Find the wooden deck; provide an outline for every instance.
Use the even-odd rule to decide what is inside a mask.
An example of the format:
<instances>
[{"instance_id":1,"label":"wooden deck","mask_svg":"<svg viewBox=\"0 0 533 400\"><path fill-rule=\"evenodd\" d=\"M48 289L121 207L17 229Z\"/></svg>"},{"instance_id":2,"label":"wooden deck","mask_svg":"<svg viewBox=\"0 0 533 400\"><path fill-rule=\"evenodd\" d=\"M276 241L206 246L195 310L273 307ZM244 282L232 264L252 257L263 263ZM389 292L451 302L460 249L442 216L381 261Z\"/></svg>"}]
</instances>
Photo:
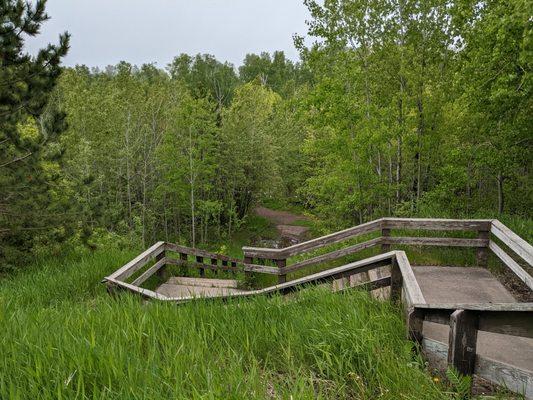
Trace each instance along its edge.
<instances>
[{"instance_id":1,"label":"wooden deck","mask_svg":"<svg viewBox=\"0 0 533 400\"><path fill-rule=\"evenodd\" d=\"M238 280L222 279L194 278L182 277L171 277L168 281L158 287L155 292L168 297L214 297L225 296L233 294L244 293L245 291L238 289Z\"/></svg>"},{"instance_id":2,"label":"wooden deck","mask_svg":"<svg viewBox=\"0 0 533 400\"><path fill-rule=\"evenodd\" d=\"M357 287L369 290L379 298L401 303L405 310L408 338L419 344L427 359L444 368L452 366L465 375L477 375L525 395L527 399L533 399L533 303L518 303L513 296L487 269L489 253L500 260L504 268L508 268L529 294L533 288L533 279L528 271L533 267L533 247L496 220L470 220L384 218L281 249L243 247L244 259L239 259L171 243L159 242L104 279L110 291L121 288L151 299L181 303L198 299L228 298L290 293L308 285L329 284L337 291ZM396 245L421 247L432 246L471 248L476 253L477 267L411 266L407 252L391 249ZM248 291L240 289L236 280L205 279L206 270L223 271L227 273L270 274L278 277L278 285ZM200 278L171 277L153 291L142 287L143 283L153 275L166 276L167 265L199 270ZM416 231L455 231L474 232L470 237L394 236L395 229L402 233ZM380 247L380 254L333 268L327 268L330 263L371 247ZM291 273L322 264L322 271L287 281ZM337 244L362 235L367 237L343 247ZM325 252L319 249L335 244L335 249Z\"/></svg>"}]
</instances>

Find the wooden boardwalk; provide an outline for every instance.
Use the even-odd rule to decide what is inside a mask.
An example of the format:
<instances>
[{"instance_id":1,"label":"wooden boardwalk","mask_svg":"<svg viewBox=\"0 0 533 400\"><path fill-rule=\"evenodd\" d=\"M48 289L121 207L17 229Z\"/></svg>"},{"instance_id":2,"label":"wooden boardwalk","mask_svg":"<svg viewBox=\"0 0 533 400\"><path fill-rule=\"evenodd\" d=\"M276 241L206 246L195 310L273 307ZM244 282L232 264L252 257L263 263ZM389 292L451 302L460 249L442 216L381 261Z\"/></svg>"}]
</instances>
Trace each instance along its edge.
<instances>
[{"instance_id":1,"label":"wooden boardwalk","mask_svg":"<svg viewBox=\"0 0 533 400\"><path fill-rule=\"evenodd\" d=\"M404 307L409 339L417 343L428 360L442 367L452 366L465 375L475 374L533 399L533 303L518 302L509 291L487 268L489 255L497 259L514 274L518 283L531 293L533 280L527 269L533 267L533 247L496 220L460 220L384 218L281 249L243 247L244 259L238 259L170 243L159 242L103 280L111 291L122 288L152 299L181 303L198 299L232 298L275 294L287 294L311 284L331 284L335 290L344 290L356 286L377 293L379 297L401 303ZM430 246L471 248L476 253L477 267L411 266L406 252L391 248L398 245L423 247ZM236 280L205 279L205 270L239 272L246 274L270 274L278 277L278 285L252 290L241 290ZM426 231L475 232L475 237L408 236L394 235L395 231L401 233ZM379 247L380 254L336 267L328 268L331 263L372 247ZM199 270L200 278L173 277L163 279L170 264ZM292 273L322 264L322 271L287 281ZM159 275L164 282L154 290L143 288L144 282L155 274ZM325 252L320 249L335 245L335 249ZM352 242L343 247L337 244L348 240Z\"/></svg>"}]
</instances>

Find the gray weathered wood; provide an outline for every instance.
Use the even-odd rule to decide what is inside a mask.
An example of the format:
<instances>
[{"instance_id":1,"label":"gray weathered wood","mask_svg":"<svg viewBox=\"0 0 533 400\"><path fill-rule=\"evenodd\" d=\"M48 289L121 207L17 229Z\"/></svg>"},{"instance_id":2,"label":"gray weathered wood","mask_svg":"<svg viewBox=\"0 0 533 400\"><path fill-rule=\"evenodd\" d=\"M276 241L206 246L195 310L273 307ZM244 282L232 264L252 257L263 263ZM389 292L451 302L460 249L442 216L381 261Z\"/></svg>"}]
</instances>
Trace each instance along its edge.
<instances>
[{"instance_id":1,"label":"gray weathered wood","mask_svg":"<svg viewBox=\"0 0 533 400\"><path fill-rule=\"evenodd\" d=\"M119 269L107 277L106 276L105 280L109 280L113 279L122 280L127 278L133 274L138 270L144 266L149 260L165 251L165 243L161 241L155 244Z\"/></svg>"},{"instance_id":2,"label":"gray weathered wood","mask_svg":"<svg viewBox=\"0 0 533 400\"><path fill-rule=\"evenodd\" d=\"M533 266L533 246L532 246L504 225L498 220L492 220L492 226L490 231L507 246L523 259L531 266Z\"/></svg>"},{"instance_id":3,"label":"gray weathered wood","mask_svg":"<svg viewBox=\"0 0 533 400\"><path fill-rule=\"evenodd\" d=\"M398 302L401 300L401 296L403 280L402 274L396 259L393 259L391 267L391 289L390 294L392 302Z\"/></svg>"},{"instance_id":4,"label":"gray weathered wood","mask_svg":"<svg viewBox=\"0 0 533 400\"><path fill-rule=\"evenodd\" d=\"M166 242L165 245L166 250L172 251L178 253L190 255L195 256L201 256L205 258L215 259L228 262L242 262L242 260L215 253L210 252L202 249L194 248L178 245L174 243L170 243Z\"/></svg>"},{"instance_id":5,"label":"gray weathered wood","mask_svg":"<svg viewBox=\"0 0 533 400\"><path fill-rule=\"evenodd\" d=\"M199 273L200 277L204 277L205 275L205 270L204 265L206 265L203 261L203 256L197 255L196 256L196 262L199 267Z\"/></svg>"},{"instance_id":6,"label":"gray weathered wood","mask_svg":"<svg viewBox=\"0 0 533 400\"><path fill-rule=\"evenodd\" d=\"M112 283L119 287L127 289L140 295L143 297L160 300L170 300L165 296L157 293L153 291L136 286L113 278L107 278L107 281Z\"/></svg>"},{"instance_id":7,"label":"gray weathered wood","mask_svg":"<svg viewBox=\"0 0 533 400\"><path fill-rule=\"evenodd\" d=\"M487 267L488 263L488 253L489 249L488 248L490 235L490 231L486 230L482 230L478 231L478 239L484 240L486 241L486 245L485 246L481 246L476 249L476 254L477 266L482 267Z\"/></svg>"},{"instance_id":8,"label":"gray weathered wood","mask_svg":"<svg viewBox=\"0 0 533 400\"><path fill-rule=\"evenodd\" d=\"M286 256L287 257L317 249L328 245L340 242L349 238L352 238L367 233L373 232L381 229L382 224L382 220L378 219L373 221L350 228L314 239L287 247L283 249Z\"/></svg>"},{"instance_id":9,"label":"gray weathered wood","mask_svg":"<svg viewBox=\"0 0 533 400\"><path fill-rule=\"evenodd\" d=\"M278 281L278 283L285 283L287 279L286 273L284 270L286 266L286 260L284 259L280 260L273 260L279 270Z\"/></svg>"},{"instance_id":10,"label":"gray weathered wood","mask_svg":"<svg viewBox=\"0 0 533 400\"><path fill-rule=\"evenodd\" d=\"M527 310L515 311L517 310L500 310L496 311L486 310L468 310L469 312L478 316L478 330L488 332L529 338L533 338L533 311ZM417 307L416 309L425 310L425 318L427 321L441 324L448 324L451 316L455 310L453 309L426 309Z\"/></svg>"},{"instance_id":11,"label":"gray weathered wood","mask_svg":"<svg viewBox=\"0 0 533 400\"><path fill-rule=\"evenodd\" d=\"M491 220L474 220L452 219L436 219L414 218L383 218L383 228L394 229L410 229L433 230L454 230L467 231L490 230Z\"/></svg>"},{"instance_id":12,"label":"gray weathered wood","mask_svg":"<svg viewBox=\"0 0 533 400\"><path fill-rule=\"evenodd\" d=\"M142 274L134 280L131 284L135 286L139 286L143 283L161 268L165 265L166 265L166 258L162 258L149 268Z\"/></svg>"},{"instance_id":13,"label":"gray weathered wood","mask_svg":"<svg viewBox=\"0 0 533 400\"><path fill-rule=\"evenodd\" d=\"M381 252L387 252L391 250L391 245L385 240L381 240ZM384 239L389 238L391 235L391 229L389 228L383 228L381 229L381 233L382 239Z\"/></svg>"},{"instance_id":14,"label":"gray weathered wood","mask_svg":"<svg viewBox=\"0 0 533 400\"><path fill-rule=\"evenodd\" d=\"M499 246L495 242L491 241L489 243L489 249L508 267L515 273L517 277L523 281L529 288L533 290L533 277L530 275Z\"/></svg>"},{"instance_id":15,"label":"gray weathered wood","mask_svg":"<svg viewBox=\"0 0 533 400\"><path fill-rule=\"evenodd\" d=\"M450 326L448 350L448 365L455 368L460 373L468 376L473 374L475 369L476 348L477 344L478 316L476 312L464 310L455 310L450 317Z\"/></svg>"},{"instance_id":16,"label":"gray weathered wood","mask_svg":"<svg viewBox=\"0 0 533 400\"><path fill-rule=\"evenodd\" d=\"M341 249L330 252L317 256L292 264L284 268L284 273L287 273L302 269L302 268L310 266L319 264L324 262L333 260L349 255L353 254L360 251L374 246L382 242L382 238L376 238Z\"/></svg>"},{"instance_id":17,"label":"gray weathered wood","mask_svg":"<svg viewBox=\"0 0 533 400\"><path fill-rule=\"evenodd\" d=\"M270 249L250 247L243 247L244 256L272 259L283 259L295 255L307 252L332 244L367 233L379 230L381 227L382 220L378 219L373 221L330 234L281 249Z\"/></svg>"},{"instance_id":18,"label":"gray weathered wood","mask_svg":"<svg viewBox=\"0 0 533 400\"><path fill-rule=\"evenodd\" d=\"M458 309L482 311L510 311L533 312L533 303L473 303L475 304L467 303L422 303L414 303L413 306L419 308L429 309L454 310Z\"/></svg>"},{"instance_id":19,"label":"gray weathered wood","mask_svg":"<svg viewBox=\"0 0 533 400\"><path fill-rule=\"evenodd\" d=\"M403 281L403 285L406 289L407 299L406 299L408 306L415 304L421 304L425 303L425 300L421 290L413 272L410 264L404 251L396 251L396 260L399 268L401 272Z\"/></svg>"},{"instance_id":20,"label":"gray weathered wood","mask_svg":"<svg viewBox=\"0 0 533 400\"><path fill-rule=\"evenodd\" d=\"M423 334L423 330L424 312L419 309L409 309L407 313L407 335L409 339L420 345L422 344Z\"/></svg>"},{"instance_id":21,"label":"gray weathered wood","mask_svg":"<svg viewBox=\"0 0 533 400\"><path fill-rule=\"evenodd\" d=\"M478 354L476 357L475 374L495 384L504 386L514 392L524 394L527 399L533 399L533 372L524 370L496 360L485 358ZM448 345L429 338L423 338L423 350L427 358L437 361L442 360L447 360L448 354Z\"/></svg>"},{"instance_id":22,"label":"gray weathered wood","mask_svg":"<svg viewBox=\"0 0 533 400\"><path fill-rule=\"evenodd\" d=\"M454 238L426 237L387 237L382 239L382 243L393 244L411 245L430 246L457 247L486 247L489 243L489 239L476 239Z\"/></svg>"}]
</instances>

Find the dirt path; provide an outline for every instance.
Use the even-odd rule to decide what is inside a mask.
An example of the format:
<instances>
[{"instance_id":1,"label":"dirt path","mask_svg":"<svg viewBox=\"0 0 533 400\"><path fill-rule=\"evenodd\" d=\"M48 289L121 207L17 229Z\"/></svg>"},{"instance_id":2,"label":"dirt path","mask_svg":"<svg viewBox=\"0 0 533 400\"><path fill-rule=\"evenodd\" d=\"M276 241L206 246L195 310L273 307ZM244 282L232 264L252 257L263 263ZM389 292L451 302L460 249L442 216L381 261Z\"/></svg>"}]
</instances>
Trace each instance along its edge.
<instances>
[{"instance_id":1,"label":"dirt path","mask_svg":"<svg viewBox=\"0 0 533 400\"><path fill-rule=\"evenodd\" d=\"M299 242L304 240L309 229L308 227L304 226L295 225L295 222L309 220L306 216L296 214L286 211L273 210L265 207L258 207L253 211L258 215L267 219L275 225L281 237L284 238L289 239L293 242Z\"/></svg>"}]
</instances>

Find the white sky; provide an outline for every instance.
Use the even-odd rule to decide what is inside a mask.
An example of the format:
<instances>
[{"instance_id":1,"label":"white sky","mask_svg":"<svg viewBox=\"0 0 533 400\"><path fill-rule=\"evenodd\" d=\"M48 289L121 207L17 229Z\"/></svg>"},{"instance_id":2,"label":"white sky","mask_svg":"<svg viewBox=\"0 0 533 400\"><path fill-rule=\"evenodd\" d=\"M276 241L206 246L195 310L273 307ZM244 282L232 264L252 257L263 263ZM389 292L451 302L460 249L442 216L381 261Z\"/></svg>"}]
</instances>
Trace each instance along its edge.
<instances>
[{"instance_id":1,"label":"white sky","mask_svg":"<svg viewBox=\"0 0 533 400\"><path fill-rule=\"evenodd\" d=\"M291 59L297 60L298 56L291 39L294 33L303 34L307 31L305 21L310 16L302 0L48 0L47 13L52 17L43 26L38 36L27 41L27 49L32 53L50 42L57 42L58 35L66 30L71 33L71 49L63 64L69 66L79 64L103 67L123 60L135 64L154 62L163 69L178 53L211 53L218 59L240 65L246 53L281 50Z\"/></svg>"}]
</instances>

